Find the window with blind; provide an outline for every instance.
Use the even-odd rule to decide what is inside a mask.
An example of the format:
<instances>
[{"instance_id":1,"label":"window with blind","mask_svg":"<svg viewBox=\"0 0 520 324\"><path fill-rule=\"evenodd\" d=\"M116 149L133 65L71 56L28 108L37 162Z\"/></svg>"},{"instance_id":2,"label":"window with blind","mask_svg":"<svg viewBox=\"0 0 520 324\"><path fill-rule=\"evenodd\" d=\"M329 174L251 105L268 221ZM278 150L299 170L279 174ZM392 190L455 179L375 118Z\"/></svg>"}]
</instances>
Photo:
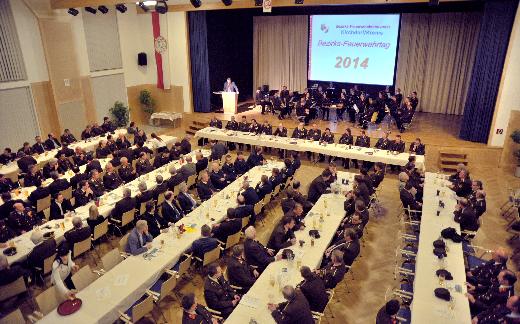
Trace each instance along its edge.
<instances>
[{"instance_id":1,"label":"window with blind","mask_svg":"<svg viewBox=\"0 0 520 324\"><path fill-rule=\"evenodd\" d=\"M34 137L39 134L39 128L33 104L31 92L29 87L21 87L12 89L0 90L0 148L10 147L14 150L20 148L25 141L32 143L34 142Z\"/></svg>"},{"instance_id":2,"label":"window with blind","mask_svg":"<svg viewBox=\"0 0 520 324\"><path fill-rule=\"evenodd\" d=\"M116 11L114 7L109 7L109 12L106 14L99 14L94 15L87 12L83 11L83 22L90 68L91 72L106 70L117 69L122 68L122 61Z\"/></svg>"},{"instance_id":3,"label":"window with blind","mask_svg":"<svg viewBox=\"0 0 520 324\"><path fill-rule=\"evenodd\" d=\"M18 81L27 79L26 73L15 24L9 0L0 0L0 82Z\"/></svg>"}]
</instances>

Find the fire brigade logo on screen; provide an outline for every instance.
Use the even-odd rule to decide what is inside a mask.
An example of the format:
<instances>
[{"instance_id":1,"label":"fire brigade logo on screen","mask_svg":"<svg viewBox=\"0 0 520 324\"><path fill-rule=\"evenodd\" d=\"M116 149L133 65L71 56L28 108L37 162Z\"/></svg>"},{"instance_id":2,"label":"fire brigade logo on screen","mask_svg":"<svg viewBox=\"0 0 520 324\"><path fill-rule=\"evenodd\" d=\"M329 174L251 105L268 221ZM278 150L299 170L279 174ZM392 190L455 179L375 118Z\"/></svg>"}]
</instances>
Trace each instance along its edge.
<instances>
[{"instance_id":1,"label":"fire brigade logo on screen","mask_svg":"<svg viewBox=\"0 0 520 324\"><path fill-rule=\"evenodd\" d=\"M328 33L329 29L327 25L325 24L321 24L321 29L324 33Z\"/></svg>"}]
</instances>

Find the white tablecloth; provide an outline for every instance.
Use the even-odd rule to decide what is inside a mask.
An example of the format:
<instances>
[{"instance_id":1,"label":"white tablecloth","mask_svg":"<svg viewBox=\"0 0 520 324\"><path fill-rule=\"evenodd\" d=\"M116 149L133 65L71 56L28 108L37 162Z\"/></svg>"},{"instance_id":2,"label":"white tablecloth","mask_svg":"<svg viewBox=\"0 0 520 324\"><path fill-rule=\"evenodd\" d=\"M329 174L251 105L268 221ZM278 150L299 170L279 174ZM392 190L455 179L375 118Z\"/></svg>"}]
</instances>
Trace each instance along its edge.
<instances>
[{"instance_id":1,"label":"white tablecloth","mask_svg":"<svg viewBox=\"0 0 520 324\"><path fill-rule=\"evenodd\" d=\"M460 233L460 225L454 221L453 211L457 203L453 191L446 187L449 181L437 178L442 176L435 173L426 173L425 178L422 221L420 226L419 247L416 259L416 265L414 285L414 298L411 306L412 314L412 323L421 324L471 323L471 318L468 300L464 295L466 291L465 283L466 279L462 247L462 243L455 243L450 240L445 240L448 249L447 256L444 260L444 267L453 275L453 280L446 280L444 286L451 292L453 310L449 307L450 303L435 297L433 290L440 287L438 278L435 273L442 266L439 260L433 253L433 242L440 238L440 233L444 228L453 227ZM445 206L441 211L440 216L436 216L440 200L444 201ZM456 292L455 285L460 285L462 292ZM441 192L437 197L437 189Z\"/></svg>"},{"instance_id":2,"label":"white tablecloth","mask_svg":"<svg viewBox=\"0 0 520 324\"><path fill-rule=\"evenodd\" d=\"M253 185L259 182L262 175L269 175L273 167L281 168L284 164L278 161L267 165L253 168L247 173L236 180L177 223L176 225L183 224L189 229L179 240L171 231L160 235L154 239L153 244L160 251L150 260L145 260L142 255L129 257L116 266L106 274L78 293L77 297L82 299L83 303L82 308L76 313L65 318L70 323L113 323L119 316L118 311L124 312L128 308L143 295L146 289L150 288L165 270L171 268L179 259L184 251L189 248L194 240L200 237L200 229L202 225L221 222L225 217L228 208L236 206L236 196L241 186L244 176L248 176ZM65 320L55 310L42 319L39 323L58 323ZM164 239L164 247L160 248L160 241Z\"/></svg>"},{"instance_id":3,"label":"white tablecloth","mask_svg":"<svg viewBox=\"0 0 520 324\"><path fill-rule=\"evenodd\" d=\"M297 241L304 240L304 246L300 247L298 243L290 248L295 252L295 261L291 262L286 260L276 261L270 264L263 272L226 321L226 323L239 324L248 323L253 318L258 324L276 323L267 308L268 302L279 303L285 301L281 292L282 286L289 285L295 286L303 280L297 266L299 258L302 264L314 269L318 268L322 260L323 254L330 243L345 214L344 207L345 195L324 194L317 202L304 220L306 228L295 233ZM354 174L345 172L338 172L339 184L342 179L349 179L349 185L342 185L342 190L351 190ZM320 233L320 238L316 240L314 246L311 246L311 239L308 234L309 230L313 228L314 222ZM275 278L275 287L270 286L270 278ZM323 222L320 226L320 216L323 212Z\"/></svg>"},{"instance_id":4,"label":"white tablecloth","mask_svg":"<svg viewBox=\"0 0 520 324\"><path fill-rule=\"evenodd\" d=\"M105 135L92 138L87 140L83 140L69 145L69 148L74 150L76 147L80 147L86 151L94 151L98 145L100 140L106 139L107 135ZM13 179L17 179L17 175L20 171L16 162L15 161L7 165L0 165L0 173L5 175ZM59 149L55 149L53 150L44 152L43 154L34 157L39 165L46 163L51 159L58 153ZM117 129L113 136L116 140L119 134L127 134L127 129Z\"/></svg>"},{"instance_id":5,"label":"white tablecloth","mask_svg":"<svg viewBox=\"0 0 520 324\"><path fill-rule=\"evenodd\" d=\"M181 165L179 161L173 161L168 164L145 175L138 178L127 184L107 193L100 197L100 205L98 208L100 214L106 217L109 216L116 202L122 198L123 188L127 187L132 190L132 196L136 195L138 191L138 184L142 179L146 182L148 189L152 189L156 187L155 176L161 174L165 181L170 178L169 168L173 165L178 169ZM7 258L10 263L24 260L30 252L34 246L30 238L32 231L23 234L13 239L17 248L18 253ZM61 241L65 232L72 228L71 218L66 218L63 220L52 220L38 227L43 233L54 231L55 238L57 242ZM88 209L94 203L92 202L84 206L79 207L75 209L75 214L80 216L85 222L89 215ZM209 156L210 152L207 150L202 150L204 156ZM195 150L189 154L195 157ZM64 223L64 230L58 226ZM25 199L25 194L21 194ZM0 249L1 252L5 249Z\"/></svg>"},{"instance_id":6,"label":"white tablecloth","mask_svg":"<svg viewBox=\"0 0 520 324\"><path fill-rule=\"evenodd\" d=\"M176 120L177 119L181 119L182 117L182 113L164 112L156 112L158 113L153 113L150 118L151 120L158 119L164 119L172 121L172 122Z\"/></svg>"},{"instance_id":7,"label":"white tablecloth","mask_svg":"<svg viewBox=\"0 0 520 324\"><path fill-rule=\"evenodd\" d=\"M404 166L408 161L410 153L402 153L395 155L389 151L372 148L368 148L353 146L349 149L347 145L335 143L334 144L320 145L319 142L299 139L295 139L288 137L280 137L269 135L257 135L238 131L232 132L226 130L210 127L208 127L196 132L195 136L201 138L233 142L245 144L284 149L303 152L308 151L338 157L362 160L372 162L380 162L388 164ZM425 156L416 156L416 167L424 172L425 169Z\"/></svg>"}]
</instances>

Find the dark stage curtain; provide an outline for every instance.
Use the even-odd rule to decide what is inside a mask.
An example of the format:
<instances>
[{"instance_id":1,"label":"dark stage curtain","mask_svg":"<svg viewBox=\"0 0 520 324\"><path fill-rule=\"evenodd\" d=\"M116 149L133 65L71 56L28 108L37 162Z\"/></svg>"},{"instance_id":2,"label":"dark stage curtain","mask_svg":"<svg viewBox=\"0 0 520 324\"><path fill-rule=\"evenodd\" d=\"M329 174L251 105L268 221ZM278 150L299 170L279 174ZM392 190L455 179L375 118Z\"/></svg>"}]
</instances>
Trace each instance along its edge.
<instances>
[{"instance_id":1,"label":"dark stage curtain","mask_svg":"<svg viewBox=\"0 0 520 324\"><path fill-rule=\"evenodd\" d=\"M210 99L211 93L210 86L208 60L207 35L206 11L188 11L189 29L190 57L191 64L193 103L195 112L210 112Z\"/></svg>"},{"instance_id":2,"label":"dark stage curtain","mask_svg":"<svg viewBox=\"0 0 520 324\"><path fill-rule=\"evenodd\" d=\"M502 72L511 32L519 0L492 0L485 2L478 43L477 51L465 106L461 128L459 135L461 139L477 142L487 143L492 120Z\"/></svg>"}]
</instances>

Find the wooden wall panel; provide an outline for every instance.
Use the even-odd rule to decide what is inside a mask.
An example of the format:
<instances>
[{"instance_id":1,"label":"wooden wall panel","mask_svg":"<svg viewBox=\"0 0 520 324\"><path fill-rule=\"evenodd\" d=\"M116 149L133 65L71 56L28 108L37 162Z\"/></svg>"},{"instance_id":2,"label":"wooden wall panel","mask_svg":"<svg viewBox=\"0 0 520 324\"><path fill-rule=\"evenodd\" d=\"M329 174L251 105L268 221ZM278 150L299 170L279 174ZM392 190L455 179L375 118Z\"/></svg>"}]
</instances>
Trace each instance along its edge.
<instances>
[{"instance_id":1,"label":"wooden wall panel","mask_svg":"<svg viewBox=\"0 0 520 324\"><path fill-rule=\"evenodd\" d=\"M36 113L38 118L41 134L45 137L48 133L52 132L56 135L62 134L53 97L52 87L49 81L44 81L30 84Z\"/></svg>"},{"instance_id":2,"label":"wooden wall panel","mask_svg":"<svg viewBox=\"0 0 520 324\"><path fill-rule=\"evenodd\" d=\"M139 94L141 90L146 89L150 91L156 102L156 106L155 111L179 112L183 112L184 103L183 100L183 87L179 86L171 86L171 89L167 90L158 89L154 84L146 84L144 85L140 85L129 87L127 88L128 102L130 109L130 117L131 121L134 121L139 124L148 124L148 120L149 116L142 111L139 101Z\"/></svg>"},{"instance_id":3,"label":"wooden wall panel","mask_svg":"<svg viewBox=\"0 0 520 324\"><path fill-rule=\"evenodd\" d=\"M56 105L74 101L82 100L82 94L79 70L74 44L74 36L70 22L59 21L54 19L43 18L39 20L43 43L45 51L50 80L53 87ZM64 80L66 79L70 80L70 86L66 86Z\"/></svg>"},{"instance_id":4,"label":"wooden wall panel","mask_svg":"<svg viewBox=\"0 0 520 324\"><path fill-rule=\"evenodd\" d=\"M82 94L84 99L85 115L86 120L89 124L97 121L97 117L93 95L92 89L91 80L90 76L82 76L81 79Z\"/></svg>"}]
</instances>

